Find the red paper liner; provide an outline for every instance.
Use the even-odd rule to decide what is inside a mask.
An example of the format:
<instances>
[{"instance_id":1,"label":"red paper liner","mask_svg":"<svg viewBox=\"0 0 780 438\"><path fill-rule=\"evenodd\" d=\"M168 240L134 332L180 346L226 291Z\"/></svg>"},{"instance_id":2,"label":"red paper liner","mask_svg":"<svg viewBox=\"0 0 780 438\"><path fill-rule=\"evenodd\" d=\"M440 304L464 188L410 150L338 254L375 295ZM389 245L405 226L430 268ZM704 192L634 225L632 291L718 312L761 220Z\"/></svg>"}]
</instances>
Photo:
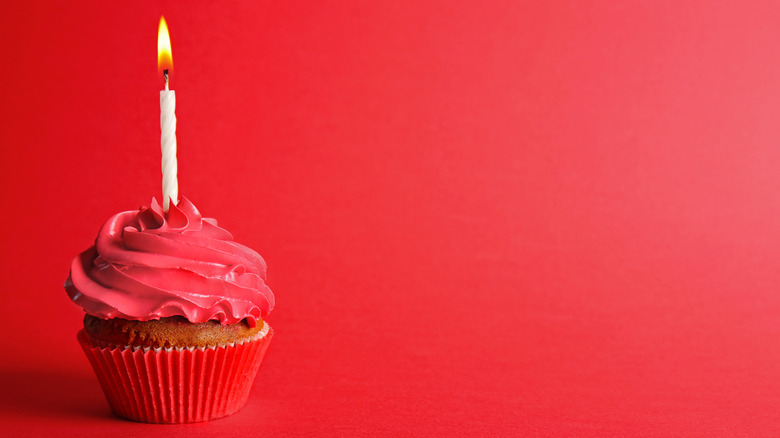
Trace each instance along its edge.
<instances>
[{"instance_id":1,"label":"red paper liner","mask_svg":"<svg viewBox=\"0 0 780 438\"><path fill-rule=\"evenodd\" d=\"M253 382L273 334L273 329L269 327L268 333L259 339L239 344L200 349L135 349L128 347L110 347L92 344L88 335L81 329L77 337L95 372L111 408L117 415L132 420L150 423L187 423L205 421L233 414L245 405Z\"/></svg>"}]
</instances>

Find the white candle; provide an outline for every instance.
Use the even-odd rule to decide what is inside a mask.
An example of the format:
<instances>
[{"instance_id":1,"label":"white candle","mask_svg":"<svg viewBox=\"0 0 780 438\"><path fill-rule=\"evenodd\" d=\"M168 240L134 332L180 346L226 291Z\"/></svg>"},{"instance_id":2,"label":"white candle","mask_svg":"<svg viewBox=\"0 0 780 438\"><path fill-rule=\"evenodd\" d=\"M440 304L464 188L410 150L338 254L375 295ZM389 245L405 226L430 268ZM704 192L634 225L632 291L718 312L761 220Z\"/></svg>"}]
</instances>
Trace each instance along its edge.
<instances>
[{"instance_id":1,"label":"white candle","mask_svg":"<svg viewBox=\"0 0 780 438\"><path fill-rule=\"evenodd\" d=\"M164 211L168 211L171 199L174 203L178 205L177 153L176 126L175 106L176 100L175 95L175 91L168 89L168 83L166 79L166 88L160 92L161 124L161 135L162 169L163 207Z\"/></svg>"},{"instance_id":2,"label":"white candle","mask_svg":"<svg viewBox=\"0 0 780 438\"><path fill-rule=\"evenodd\" d=\"M163 210L167 212L171 201L178 205L177 152L175 103L175 91L169 89L168 69L172 67L172 54L169 33L165 19L161 17L158 30L158 69L163 71L165 82L165 89L160 92L162 170Z\"/></svg>"}]
</instances>

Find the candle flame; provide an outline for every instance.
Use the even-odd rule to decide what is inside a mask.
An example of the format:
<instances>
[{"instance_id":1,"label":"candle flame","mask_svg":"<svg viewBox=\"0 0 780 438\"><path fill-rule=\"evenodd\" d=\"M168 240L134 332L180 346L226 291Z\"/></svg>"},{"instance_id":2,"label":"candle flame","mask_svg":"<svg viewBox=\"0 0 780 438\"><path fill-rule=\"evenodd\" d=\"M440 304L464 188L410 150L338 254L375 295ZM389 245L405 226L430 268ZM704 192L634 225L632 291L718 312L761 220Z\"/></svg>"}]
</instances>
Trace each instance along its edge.
<instances>
[{"instance_id":1,"label":"candle flame","mask_svg":"<svg viewBox=\"0 0 780 438\"><path fill-rule=\"evenodd\" d=\"M158 69L161 73L165 70L173 70L172 52L169 33L167 24L163 16L161 16L158 31Z\"/></svg>"}]
</instances>

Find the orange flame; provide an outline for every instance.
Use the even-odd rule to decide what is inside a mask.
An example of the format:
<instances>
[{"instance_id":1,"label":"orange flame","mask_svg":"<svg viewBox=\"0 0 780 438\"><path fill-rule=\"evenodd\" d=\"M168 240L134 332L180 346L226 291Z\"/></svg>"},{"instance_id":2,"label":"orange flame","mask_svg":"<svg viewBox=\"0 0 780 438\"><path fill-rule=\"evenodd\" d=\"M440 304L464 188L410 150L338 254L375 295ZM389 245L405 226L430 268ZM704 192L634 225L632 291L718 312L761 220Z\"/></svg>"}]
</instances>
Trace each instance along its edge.
<instances>
[{"instance_id":1,"label":"orange flame","mask_svg":"<svg viewBox=\"0 0 780 438\"><path fill-rule=\"evenodd\" d=\"M169 33L167 24L163 16L161 16L158 31L158 71L162 73L165 69L173 70L172 52Z\"/></svg>"}]
</instances>

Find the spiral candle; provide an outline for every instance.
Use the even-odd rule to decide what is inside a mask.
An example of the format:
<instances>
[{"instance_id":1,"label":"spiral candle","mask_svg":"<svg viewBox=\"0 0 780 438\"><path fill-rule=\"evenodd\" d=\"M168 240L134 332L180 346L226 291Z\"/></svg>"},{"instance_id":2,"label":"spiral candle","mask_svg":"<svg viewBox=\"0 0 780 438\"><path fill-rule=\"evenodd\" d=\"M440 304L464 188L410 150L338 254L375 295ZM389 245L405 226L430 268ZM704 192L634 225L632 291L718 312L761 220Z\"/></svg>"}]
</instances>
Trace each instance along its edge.
<instances>
[{"instance_id":1,"label":"spiral candle","mask_svg":"<svg viewBox=\"0 0 780 438\"><path fill-rule=\"evenodd\" d=\"M175 91L169 90L166 82L166 89L160 92L161 124L162 175L163 174L162 184L163 192L163 207L164 211L168 211L171 198L176 205L178 201L177 156L176 126L175 105Z\"/></svg>"},{"instance_id":2,"label":"spiral candle","mask_svg":"<svg viewBox=\"0 0 780 438\"><path fill-rule=\"evenodd\" d=\"M177 205L179 201L178 196L177 161L176 121L175 110L175 92L169 89L169 69L173 68L172 54L169 31L165 19L161 15L158 31L158 71L164 74L164 90L160 91L162 168L163 179L162 183L163 193L163 209L166 213L169 209L171 200Z\"/></svg>"}]
</instances>

